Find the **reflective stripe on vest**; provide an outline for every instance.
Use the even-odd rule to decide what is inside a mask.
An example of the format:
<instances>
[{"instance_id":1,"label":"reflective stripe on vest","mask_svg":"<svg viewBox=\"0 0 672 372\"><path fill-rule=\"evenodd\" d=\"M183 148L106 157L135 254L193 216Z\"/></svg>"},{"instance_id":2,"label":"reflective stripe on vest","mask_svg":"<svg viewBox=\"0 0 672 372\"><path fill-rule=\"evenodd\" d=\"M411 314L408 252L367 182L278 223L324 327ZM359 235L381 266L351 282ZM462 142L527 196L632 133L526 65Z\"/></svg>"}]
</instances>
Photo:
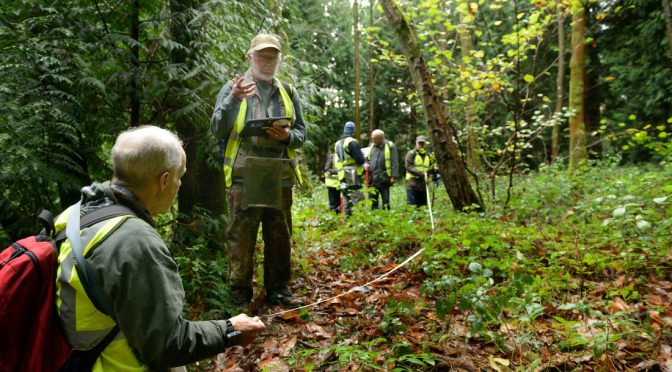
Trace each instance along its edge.
<instances>
[{"instance_id":1,"label":"reflective stripe on vest","mask_svg":"<svg viewBox=\"0 0 672 372\"><path fill-rule=\"evenodd\" d=\"M345 172L343 171L343 167L348 166L356 166L356 171L357 175L362 176L363 174L363 166L357 164L354 158L350 156L348 150L350 142L357 141L351 137L347 137L344 139L342 139L336 142L334 146L334 167L338 172L339 180L345 178ZM339 154L343 154L343 159L341 159Z\"/></svg>"},{"instance_id":2,"label":"reflective stripe on vest","mask_svg":"<svg viewBox=\"0 0 672 372\"><path fill-rule=\"evenodd\" d=\"M223 167L226 186L229 187L232 185L232 173L238 151L241 143L240 134L244 127L245 121L247 114L247 98L241 102L237 116L227 142ZM295 119L293 103L291 98L288 94L283 85L278 79L275 79L285 111L285 115L291 117L290 124L290 129L293 124ZM296 156L296 149L287 148L287 153L290 160L299 184L303 183Z\"/></svg>"},{"instance_id":3,"label":"reflective stripe on vest","mask_svg":"<svg viewBox=\"0 0 672 372\"><path fill-rule=\"evenodd\" d=\"M326 187L338 188L339 186L339 179L337 174L332 174L332 173L328 171L324 173Z\"/></svg>"},{"instance_id":4,"label":"reflective stripe on vest","mask_svg":"<svg viewBox=\"0 0 672 372\"><path fill-rule=\"evenodd\" d=\"M384 157L386 172L389 178L390 176L391 178L391 153L389 143L390 142L386 141L384 143ZM375 145L373 145L369 151L367 155L367 160L371 161L371 153Z\"/></svg>"},{"instance_id":5,"label":"reflective stripe on vest","mask_svg":"<svg viewBox=\"0 0 672 372\"><path fill-rule=\"evenodd\" d=\"M431 157L429 153L425 153L424 160L421 156L417 151L415 151L414 162L414 167L424 173L428 171L430 167L431 161L430 157ZM406 172L406 181L415 178L421 178L415 175L410 172Z\"/></svg>"},{"instance_id":6,"label":"reflective stripe on vest","mask_svg":"<svg viewBox=\"0 0 672 372\"><path fill-rule=\"evenodd\" d=\"M68 341L76 350L87 350L100 343L107 334L111 331L115 324L112 318L97 310L86 293L74 264L75 260L70 243L67 239L61 244L59 252L56 285L56 304L62 327ZM119 332L115 338L103 351L95 363L93 371L134 370L141 371L149 369L139 361L128 344L123 333ZM101 243L107 236L118 228L125 221L133 216L128 215L109 219L88 228L82 231L82 242L84 256ZM57 232L64 230L71 208L67 208L56 220L55 227Z\"/></svg>"}]
</instances>

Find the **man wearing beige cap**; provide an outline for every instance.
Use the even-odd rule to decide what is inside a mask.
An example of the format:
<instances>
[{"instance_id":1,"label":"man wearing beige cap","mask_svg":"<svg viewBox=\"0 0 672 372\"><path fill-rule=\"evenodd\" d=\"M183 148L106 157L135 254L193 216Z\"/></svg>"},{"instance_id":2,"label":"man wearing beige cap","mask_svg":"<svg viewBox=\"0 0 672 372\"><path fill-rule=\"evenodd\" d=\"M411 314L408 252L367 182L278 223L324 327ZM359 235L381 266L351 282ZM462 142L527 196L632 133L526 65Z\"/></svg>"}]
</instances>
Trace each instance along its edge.
<instances>
[{"instance_id":1,"label":"man wearing beige cap","mask_svg":"<svg viewBox=\"0 0 672 372\"><path fill-rule=\"evenodd\" d=\"M228 279L235 302L241 306L248 305L253 296L254 250L258 230L261 223L264 243L264 284L268 302L290 305L296 304L288 287L291 275L290 243L291 225L292 186L296 182L301 182L301 175L295 158L296 152L306 140L306 133L298 94L292 86L275 78L282 58L280 41L274 36L269 34L260 34L253 38L247 56L250 66L244 77L236 76L219 91L211 123L211 129L216 138L225 140L224 169L231 220L226 235L229 262ZM254 132L249 131L255 123L259 123L268 118L272 118Z\"/></svg>"},{"instance_id":2,"label":"man wearing beige cap","mask_svg":"<svg viewBox=\"0 0 672 372\"><path fill-rule=\"evenodd\" d=\"M433 154L429 153L425 148L427 140L425 136L420 135L416 137L416 144L415 148L408 152L405 158L406 176L406 187L407 205L423 206L427 204L427 200L426 183L428 176L435 172L433 167L435 167Z\"/></svg>"}]
</instances>

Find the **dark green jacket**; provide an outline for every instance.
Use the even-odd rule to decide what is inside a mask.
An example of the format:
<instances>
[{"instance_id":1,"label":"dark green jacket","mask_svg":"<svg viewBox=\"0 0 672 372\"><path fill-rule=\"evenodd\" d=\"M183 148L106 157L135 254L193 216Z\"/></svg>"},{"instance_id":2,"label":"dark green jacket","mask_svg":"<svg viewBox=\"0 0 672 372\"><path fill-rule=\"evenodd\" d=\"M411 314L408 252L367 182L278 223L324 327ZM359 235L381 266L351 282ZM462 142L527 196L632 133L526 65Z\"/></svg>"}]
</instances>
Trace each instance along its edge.
<instances>
[{"instance_id":1,"label":"dark green jacket","mask_svg":"<svg viewBox=\"0 0 672 372\"><path fill-rule=\"evenodd\" d=\"M224 351L226 324L224 320L208 321L189 321L183 317L184 292L177 266L168 249L155 229L152 219L147 213L146 209L132 198L111 189L107 181L103 184L96 183L82 189L82 212L88 211L112 203L123 204L134 210L139 218L129 218L86 257L114 308L114 313L110 315L116 322L138 358L153 370L160 370L188 364L217 354Z\"/></svg>"}]
</instances>

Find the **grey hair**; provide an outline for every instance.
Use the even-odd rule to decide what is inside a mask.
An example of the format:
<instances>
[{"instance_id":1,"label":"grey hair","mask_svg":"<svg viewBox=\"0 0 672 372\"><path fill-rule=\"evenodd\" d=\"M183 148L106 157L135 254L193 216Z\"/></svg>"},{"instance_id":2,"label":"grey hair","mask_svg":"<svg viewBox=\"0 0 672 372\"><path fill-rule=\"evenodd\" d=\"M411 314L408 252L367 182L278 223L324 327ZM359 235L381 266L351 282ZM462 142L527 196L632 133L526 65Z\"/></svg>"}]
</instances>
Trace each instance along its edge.
<instances>
[{"instance_id":1,"label":"grey hair","mask_svg":"<svg viewBox=\"0 0 672 372\"><path fill-rule=\"evenodd\" d=\"M132 187L144 187L162 172L177 170L182 164L185 153L182 146L182 142L173 132L154 126L140 126L122 132L117 138L111 152L113 171L113 179Z\"/></svg>"},{"instance_id":2,"label":"grey hair","mask_svg":"<svg viewBox=\"0 0 672 372\"><path fill-rule=\"evenodd\" d=\"M374 129L371 136L372 138L377 136L378 135L382 136L384 139L384 132L382 130L378 129Z\"/></svg>"}]
</instances>

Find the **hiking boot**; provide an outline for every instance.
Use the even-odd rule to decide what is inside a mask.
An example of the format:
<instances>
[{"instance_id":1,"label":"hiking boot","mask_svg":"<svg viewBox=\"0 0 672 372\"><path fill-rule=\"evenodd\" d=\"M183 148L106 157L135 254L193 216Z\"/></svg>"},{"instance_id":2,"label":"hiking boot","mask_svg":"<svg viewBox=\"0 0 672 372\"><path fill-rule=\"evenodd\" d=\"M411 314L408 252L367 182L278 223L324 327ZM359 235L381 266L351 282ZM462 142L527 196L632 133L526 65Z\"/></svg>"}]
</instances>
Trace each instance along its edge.
<instances>
[{"instance_id":1,"label":"hiking boot","mask_svg":"<svg viewBox=\"0 0 672 372\"><path fill-rule=\"evenodd\" d=\"M240 307L244 307L250 304L252 298L253 292L252 288L240 287L232 287L231 292L232 298L236 306Z\"/></svg>"},{"instance_id":2,"label":"hiking boot","mask_svg":"<svg viewBox=\"0 0 672 372\"><path fill-rule=\"evenodd\" d=\"M292 295L291 291L286 287L280 290L267 293L267 301L272 304L275 305L298 306L301 305L301 302L295 299Z\"/></svg>"}]
</instances>

